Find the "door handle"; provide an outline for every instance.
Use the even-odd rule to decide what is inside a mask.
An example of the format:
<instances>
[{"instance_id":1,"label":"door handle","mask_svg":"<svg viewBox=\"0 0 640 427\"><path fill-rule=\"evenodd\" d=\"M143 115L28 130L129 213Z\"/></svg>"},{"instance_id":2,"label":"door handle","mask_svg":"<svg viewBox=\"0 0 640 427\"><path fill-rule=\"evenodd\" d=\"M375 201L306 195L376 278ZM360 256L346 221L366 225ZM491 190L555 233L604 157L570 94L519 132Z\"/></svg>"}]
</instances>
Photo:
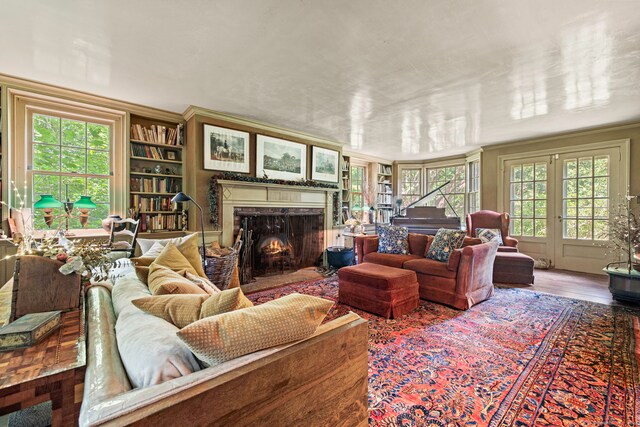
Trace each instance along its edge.
<instances>
[{"instance_id":1,"label":"door handle","mask_svg":"<svg viewBox=\"0 0 640 427\"><path fill-rule=\"evenodd\" d=\"M561 218L563 217L559 215L558 217L557 215L557 219L560 220L558 221L562 223L563 218Z\"/></svg>"}]
</instances>

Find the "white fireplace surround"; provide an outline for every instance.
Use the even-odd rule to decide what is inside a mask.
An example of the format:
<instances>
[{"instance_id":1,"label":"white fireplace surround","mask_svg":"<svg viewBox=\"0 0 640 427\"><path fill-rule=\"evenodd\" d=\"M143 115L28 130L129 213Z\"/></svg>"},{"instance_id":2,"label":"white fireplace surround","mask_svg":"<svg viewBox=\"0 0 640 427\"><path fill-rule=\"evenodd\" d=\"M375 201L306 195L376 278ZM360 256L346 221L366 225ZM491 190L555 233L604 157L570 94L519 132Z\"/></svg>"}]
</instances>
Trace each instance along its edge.
<instances>
[{"instance_id":1,"label":"white fireplace surround","mask_svg":"<svg viewBox=\"0 0 640 427\"><path fill-rule=\"evenodd\" d=\"M324 208L324 237L325 247L330 240L330 231L332 227L333 195L338 189L260 183L225 180L219 180L221 200L220 211L222 222L220 241L222 246L232 246L235 238L233 234L234 226L234 209L244 207L299 208Z\"/></svg>"}]
</instances>

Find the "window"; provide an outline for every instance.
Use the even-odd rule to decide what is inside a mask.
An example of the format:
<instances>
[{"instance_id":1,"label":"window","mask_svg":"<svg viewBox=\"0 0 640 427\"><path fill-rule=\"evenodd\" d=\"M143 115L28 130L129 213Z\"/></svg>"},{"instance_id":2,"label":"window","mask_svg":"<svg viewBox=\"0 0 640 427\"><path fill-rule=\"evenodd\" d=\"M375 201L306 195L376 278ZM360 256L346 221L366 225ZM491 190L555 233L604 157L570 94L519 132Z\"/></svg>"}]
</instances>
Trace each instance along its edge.
<instances>
[{"instance_id":1,"label":"window","mask_svg":"<svg viewBox=\"0 0 640 427\"><path fill-rule=\"evenodd\" d=\"M563 165L563 238L570 239L595 240L608 240L609 199L609 155L602 156L590 156L564 160Z\"/></svg>"},{"instance_id":2,"label":"window","mask_svg":"<svg viewBox=\"0 0 640 427\"><path fill-rule=\"evenodd\" d=\"M400 191L403 208L416 201L421 197L420 184L421 169L402 169L401 174Z\"/></svg>"},{"instance_id":3,"label":"window","mask_svg":"<svg viewBox=\"0 0 640 427\"><path fill-rule=\"evenodd\" d=\"M32 195L32 203L36 202L41 194L52 194L58 201L77 201L81 195L89 195L97 207L89 212L88 228L100 228L102 219L108 217L112 201L111 196L112 180L110 168L112 161L111 151L113 130L110 123L100 119L79 119L71 115L51 113L37 113L33 112L28 115L31 141L29 153L32 167L27 173L27 179L31 183ZM47 229L42 215L35 214L34 219L34 228L39 229ZM72 218L69 222L69 228L82 228L78 218ZM59 209L54 215L62 214Z\"/></svg>"},{"instance_id":4,"label":"window","mask_svg":"<svg viewBox=\"0 0 640 427\"><path fill-rule=\"evenodd\" d=\"M445 201L443 196L439 194L429 200L426 205L444 208L447 216L458 216L463 222L465 211L465 165L457 165L453 166L427 169L427 192L431 191L448 181L452 181L448 185L443 188L442 191L455 211L455 214Z\"/></svg>"},{"instance_id":5,"label":"window","mask_svg":"<svg viewBox=\"0 0 640 427\"><path fill-rule=\"evenodd\" d=\"M480 210L480 162L477 160L468 163L468 189L467 193L468 200L467 213L471 213L476 212Z\"/></svg>"},{"instance_id":6,"label":"window","mask_svg":"<svg viewBox=\"0 0 640 427\"><path fill-rule=\"evenodd\" d=\"M510 204L511 226L510 234L515 236L538 237L547 237L547 163L540 162L538 163L528 163L512 165L510 173Z\"/></svg>"},{"instance_id":7,"label":"window","mask_svg":"<svg viewBox=\"0 0 640 427\"><path fill-rule=\"evenodd\" d=\"M351 215L361 221L363 220L364 198L363 191L365 183L365 166L351 166Z\"/></svg>"}]
</instances>

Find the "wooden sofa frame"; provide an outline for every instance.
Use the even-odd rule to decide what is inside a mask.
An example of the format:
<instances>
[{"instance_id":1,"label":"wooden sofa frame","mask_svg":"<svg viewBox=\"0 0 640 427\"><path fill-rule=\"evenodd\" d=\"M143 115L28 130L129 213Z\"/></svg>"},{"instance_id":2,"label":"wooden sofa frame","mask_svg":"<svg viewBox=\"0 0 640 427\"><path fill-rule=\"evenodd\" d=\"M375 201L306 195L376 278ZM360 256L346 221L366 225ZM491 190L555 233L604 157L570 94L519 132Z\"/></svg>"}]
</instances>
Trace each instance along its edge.
<instances>
[{"instance_id":1,"label":"wooden sofa frame","mask_svg":"<svg viewBox=\"0 0 640 427\"><path fill-rule=\"evenodd\" d=\"M97 287L88 289L87 307L88 313L88 360L83 408L79 424L109 426L138 425L169 426L179 425L244 426L327 426L367 426L368 344L367 321L352 313L322 325L314 336L302 341L261 351L154 386L109 396L95 389L110 380L102 377L121 370L119 358L115 362L103 346L115 344L115 335L108 324L113 308L103 306L111 300L106 289Z\"/></svg>"}]
</instances>

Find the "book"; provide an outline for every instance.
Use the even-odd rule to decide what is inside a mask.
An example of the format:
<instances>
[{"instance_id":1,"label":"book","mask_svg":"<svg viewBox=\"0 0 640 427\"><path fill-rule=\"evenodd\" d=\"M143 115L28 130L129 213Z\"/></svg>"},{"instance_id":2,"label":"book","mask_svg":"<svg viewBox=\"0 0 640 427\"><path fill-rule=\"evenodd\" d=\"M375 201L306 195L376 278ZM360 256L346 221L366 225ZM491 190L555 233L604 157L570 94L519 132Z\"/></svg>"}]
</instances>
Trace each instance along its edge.
<instances>
[{"instance_id":1,"label":"book","mask_svg":"<svg viewBox=\"0 0 640 427\"><path fill-rule=\"evenodd\" d=\"M33 313L27 314L10 323L0 327L0 351L7 351L31 346L36 344L41 341L53 331L60 326L61 316L61 311L49 311L51 312Z\"/></svg>"}]
</instances>

